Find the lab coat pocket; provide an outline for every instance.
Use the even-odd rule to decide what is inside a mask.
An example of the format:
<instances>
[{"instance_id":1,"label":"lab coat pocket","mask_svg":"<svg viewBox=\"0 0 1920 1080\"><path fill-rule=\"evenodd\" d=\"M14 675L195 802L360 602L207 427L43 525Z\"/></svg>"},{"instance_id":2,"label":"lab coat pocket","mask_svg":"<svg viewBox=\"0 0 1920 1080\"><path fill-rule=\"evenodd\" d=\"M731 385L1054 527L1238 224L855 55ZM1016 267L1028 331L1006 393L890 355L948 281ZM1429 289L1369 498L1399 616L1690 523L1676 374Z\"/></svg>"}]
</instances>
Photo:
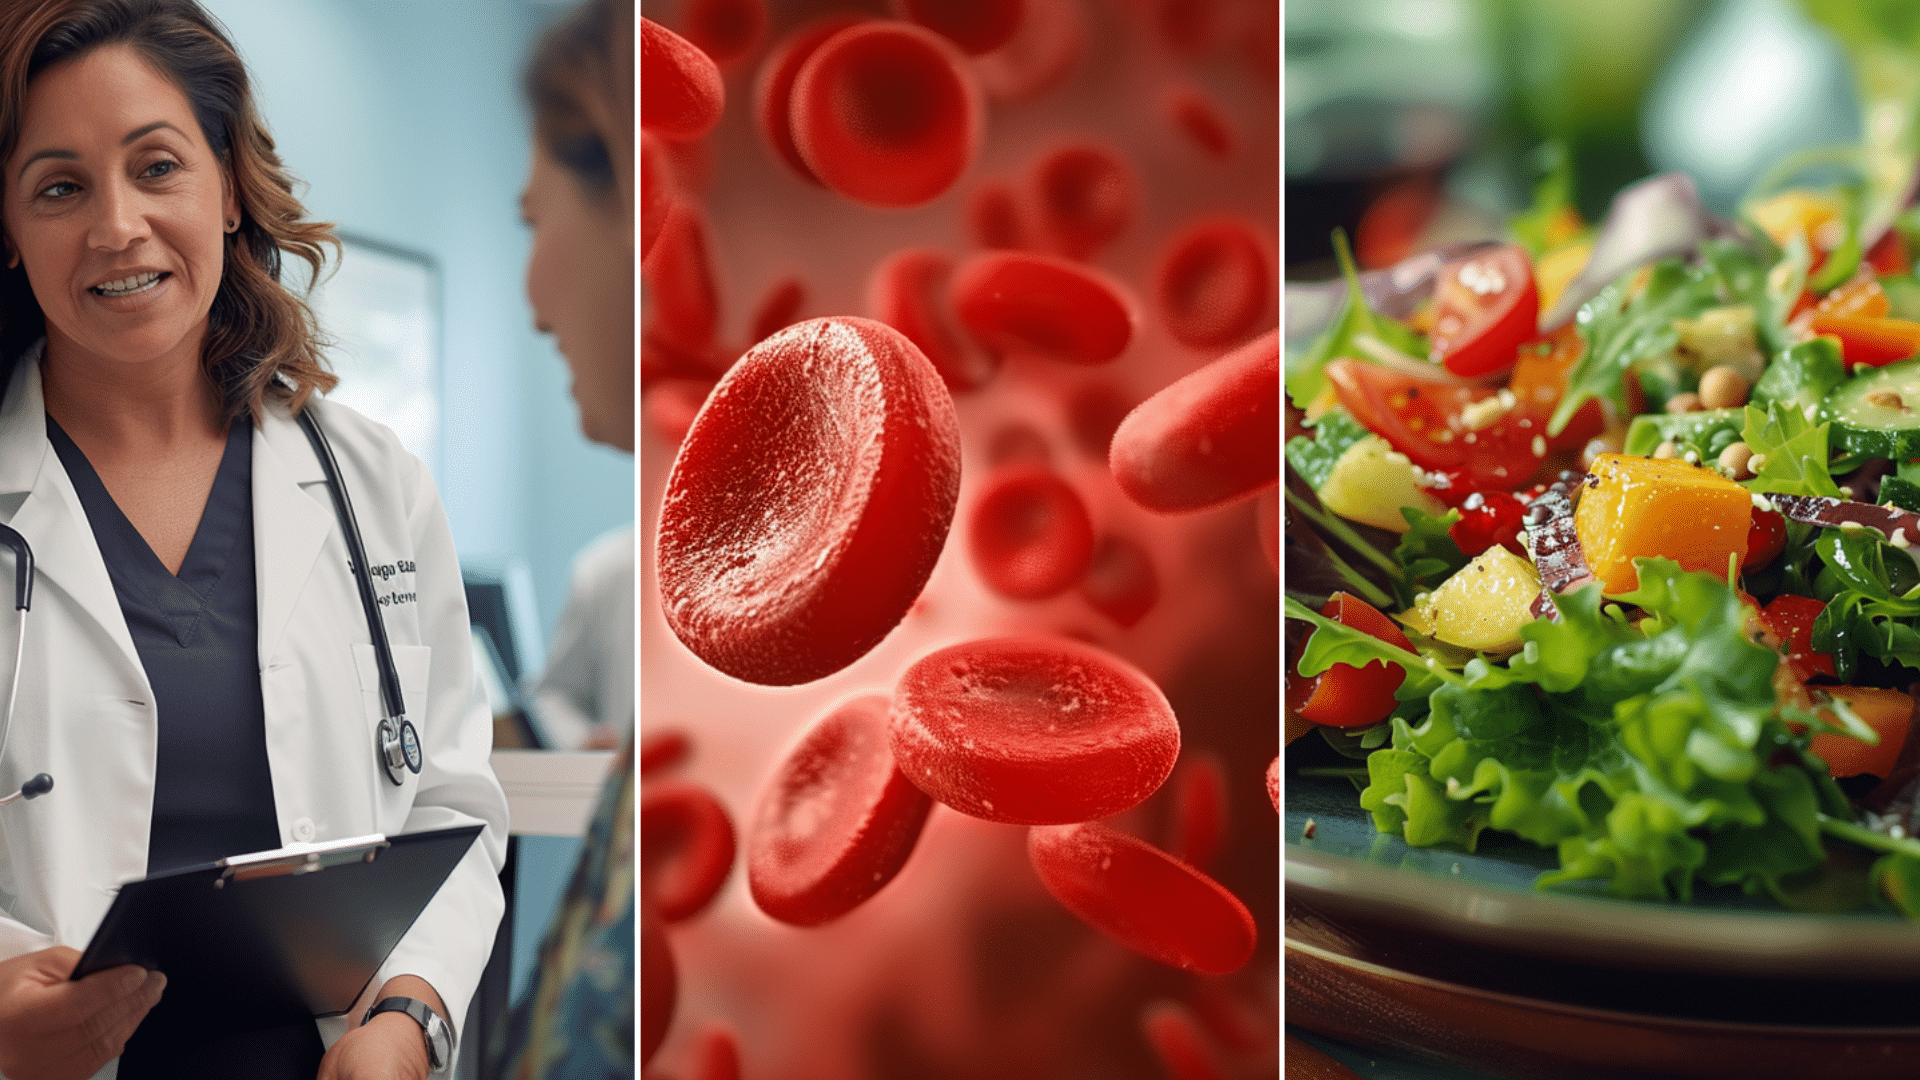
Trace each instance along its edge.
<instances>
[{"instance_id":1,"label":"lab coat pocket","mask_svg":"<svg viewBox=\"0 0 1920 1080\"><path fill-rule=\"evenodd\" d=\"M377 653L371 645L354 644L352 648L359 681L366 731L365 738L380 811L379 832L395 832L402 827L418 787L419 777L409 769L401 769L402 784L392 783L380 761L378 749L379 725L384 713ZM424 742L424 720L428 707L431 647L395 645L392 651L407 714Z\"/></svg>"}]
</instances>

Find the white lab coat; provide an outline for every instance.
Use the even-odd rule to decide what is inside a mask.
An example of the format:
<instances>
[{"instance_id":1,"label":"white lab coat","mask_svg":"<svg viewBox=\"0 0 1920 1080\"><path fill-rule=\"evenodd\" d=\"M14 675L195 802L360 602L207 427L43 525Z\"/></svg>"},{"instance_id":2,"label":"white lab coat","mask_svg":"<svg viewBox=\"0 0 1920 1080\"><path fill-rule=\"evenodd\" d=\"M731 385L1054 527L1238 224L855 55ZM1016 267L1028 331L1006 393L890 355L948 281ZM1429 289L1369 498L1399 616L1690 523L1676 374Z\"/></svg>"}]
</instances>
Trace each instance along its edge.
<instances>
[{"instance_id":1,"label":"white lab coat","mask_svg":"<svg viewBox=\"0 0 1920 1080\"><path fill-rule=\"evenodd\" d=\"M380 687L369 632L322 470L299 424L283 409L275 409L253 436L252 484L261 676L268 754L281 843L316 842L377 832L395 834L482 822L487 827L373 980L375 988L398 974L415 974L434 986L458 1026L480 977L505 905L498 881L507 832L506 799L489 766L492 721L474 674L463 586L445 514L430 476L389 430L339 405L316 400L316 415L331 441L364 541L411 719L423 741L424 770L396 788L375 764ZM157 708L105 566L72 484L46 436L37 348L18 363L0 408L0 517L29 540L38 567L11 735L0 763L0 792L10 792L42 770L56 780L51 794L0 807L0 959L58 944L84 949L120 883L145 876L156 759ZM15 654L18 622L0 609L0 695ZM0 595L12 596L13 556L0 547ZM349 1027L347 1017L318 1021L329 1044Z\"/></svg>"},{"instance_id":2,"label":"white lab coat","mask_svg":"<svg viewBox=\"0 0 1920 1080\"><path fill-rule=\"evenodd\" d=\"M635 712L633 651L634 639L635 530L629 523L594 539L574 560L571 584L544 671L533 685L534 699L547 749L575 749L585 742L596 724L608 724L623 738L632 730Z\"/></svg>"}]
</instances>

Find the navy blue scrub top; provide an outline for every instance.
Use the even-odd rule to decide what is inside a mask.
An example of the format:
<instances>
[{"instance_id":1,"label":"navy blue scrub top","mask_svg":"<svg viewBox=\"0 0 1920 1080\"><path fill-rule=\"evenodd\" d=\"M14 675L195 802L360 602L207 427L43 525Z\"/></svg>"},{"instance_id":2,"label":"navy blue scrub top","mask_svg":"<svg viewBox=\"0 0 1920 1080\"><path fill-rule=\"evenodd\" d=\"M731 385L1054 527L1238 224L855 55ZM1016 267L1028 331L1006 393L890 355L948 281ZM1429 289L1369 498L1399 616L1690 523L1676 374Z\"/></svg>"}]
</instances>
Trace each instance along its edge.
<instances>
[{"instance_id":1,"label":"navy blue scrub top","mask_svg":"<svg viewBox=\"0 0 1920 1080\"><path fill-rule=\"evenodd\" d=\"M178 575L170 572L119 508L84 455L50 415L48 435L78 493L113 584L134 643L156 699L158 715L157 759L148 865L149 874L280 846L264 727L264 711L258 661L258 625L251 492L251 424L233 422L211 492Z\"/></svg>"}]
</instances>

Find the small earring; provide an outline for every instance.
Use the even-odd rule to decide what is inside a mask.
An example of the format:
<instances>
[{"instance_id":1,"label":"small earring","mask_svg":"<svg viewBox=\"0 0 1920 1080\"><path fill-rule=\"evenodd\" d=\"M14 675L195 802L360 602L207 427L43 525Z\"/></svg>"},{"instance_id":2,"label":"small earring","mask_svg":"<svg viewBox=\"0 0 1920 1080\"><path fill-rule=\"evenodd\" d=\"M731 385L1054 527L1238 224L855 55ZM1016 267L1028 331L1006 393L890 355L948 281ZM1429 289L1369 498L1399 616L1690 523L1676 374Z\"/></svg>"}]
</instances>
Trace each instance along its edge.
<instances>
[{"instance_id":1,"label":"small earring","mask_svg":"<svg viewBox=\"0 0 1920 1080\"><path fill-rule=\"evenodd\" d=\"M226 231L231 232L235 231L238 225L237 221L230 219L225 223Z\"/></svg>"}]
</instances>

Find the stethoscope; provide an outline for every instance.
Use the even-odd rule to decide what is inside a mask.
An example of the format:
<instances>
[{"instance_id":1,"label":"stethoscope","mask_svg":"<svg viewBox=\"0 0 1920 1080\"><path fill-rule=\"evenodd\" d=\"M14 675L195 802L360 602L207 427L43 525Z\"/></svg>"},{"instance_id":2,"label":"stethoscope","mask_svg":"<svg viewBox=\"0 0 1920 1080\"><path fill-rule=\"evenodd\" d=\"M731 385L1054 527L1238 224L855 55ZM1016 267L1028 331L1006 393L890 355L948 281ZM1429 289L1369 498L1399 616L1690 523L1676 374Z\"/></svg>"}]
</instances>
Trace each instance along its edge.
<instances>
[{"instance_id":1,"label":"stethoscope","mask_svg":"<svg viewBox=\"0 0 1920 1080\"><path fill-rule=\"evenodd\" d=\"M406 716L402 690L384 623L379 613L361 534L331 446L310 409L302 409L297 418L320 463L344 537L378 665L383 713L376 731L376 758L388 780L395 786L403 785L408 773L419 774L423 766L423 753L417 731ZM28 541L13 528L0 523L0 542L15 555L15 598L18 615L16 655L8 692L4 721L0 721L0 761L5 758L24 654L26 621L34 579L34 560ZM13 793L0 798L0 805L35 798L53 789L53 777L43 772L34 776Z\"/></svg>"}]
</instances>

